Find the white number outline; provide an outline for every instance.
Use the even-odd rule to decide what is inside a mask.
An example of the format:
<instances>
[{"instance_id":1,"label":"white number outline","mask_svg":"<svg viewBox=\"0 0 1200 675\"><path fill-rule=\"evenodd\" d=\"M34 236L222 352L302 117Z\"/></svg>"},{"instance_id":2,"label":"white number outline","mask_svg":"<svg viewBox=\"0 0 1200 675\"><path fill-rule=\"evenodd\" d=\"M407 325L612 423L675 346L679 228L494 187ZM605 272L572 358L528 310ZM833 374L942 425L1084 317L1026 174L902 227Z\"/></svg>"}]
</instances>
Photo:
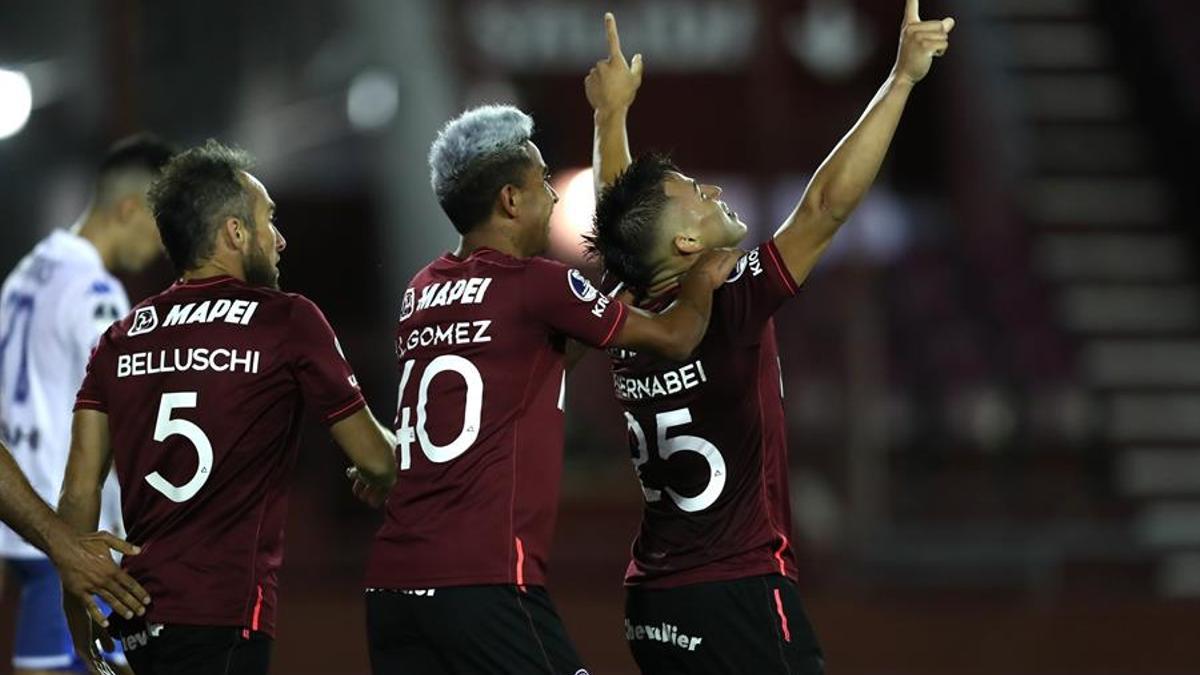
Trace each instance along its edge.
<instances>
[{"instance_id":1,"label":"white number outline","mask_svg":"<svg viewBox=\"0 0 1200 675\"><path fill-rule=\"evenodd\" d=\"M727 478L726 461L717 447L707 440L696 436L682 434L667 438L670 429L692 423L690 412L686 407L657 414L655 421L657 429L657 454L665 461L678 452L691 452L701 455L709 467L709 480L705 488L697 495L690 497L681 495L669 486L665 487L666 493L681 510L691 513L701 511L713 505L722 493ZM641 468L650 458L645 435L641 426L631 414L626 411L627 426L634 437L636 454L632 459L641 483ZM662 490L648 488L642 482L642 489L647 502L660 502Z\"/></svg>"},{"instance_id":2,"label":"white number outline","mask_svg":"<svg viewBox=\"0 0 1200 675\"><path fill-rule=\"evenodd\" d=\"M481 429L484 384L480 371L469 359L453 354L444 354L435 358L426 366L418 385L415 428L411 425L412 417L411 407L403 405L404 393L416 361L410 360L405 363L398 394L400 421L397 436L400 452L399 470L411 469L412 442L416 441L424 455L433 463L446 463L458 458L476 442ZM463 378L466 388L463 416L463 424L457 437L445 445L437 445L430 438L426 429L427 421L428 389L435 376L446 372L454 372Z\"/></svg>"},{"instance_id":3,"label":"white number outline","mask_svg":"<svg viewBox=\"0 0 1200 675\"><path fill-rule=\"evenodd\" d=\"M155 471L145 476L146 482L173 502L180 503L187 501L194 497L207 481L210 476L213 459L213 452L210 440L201 428L191 421L180 418L172 418L171 414L177 409L189 409L197 407L197 392L173 392L163 394L161 399L154 431L154 441L163 442L171 436L180 435L184 437L192 444L197 455L198 464L196 472L184 485L178 486L165 479L159 472Z\"/></svg>"}]
</instances>

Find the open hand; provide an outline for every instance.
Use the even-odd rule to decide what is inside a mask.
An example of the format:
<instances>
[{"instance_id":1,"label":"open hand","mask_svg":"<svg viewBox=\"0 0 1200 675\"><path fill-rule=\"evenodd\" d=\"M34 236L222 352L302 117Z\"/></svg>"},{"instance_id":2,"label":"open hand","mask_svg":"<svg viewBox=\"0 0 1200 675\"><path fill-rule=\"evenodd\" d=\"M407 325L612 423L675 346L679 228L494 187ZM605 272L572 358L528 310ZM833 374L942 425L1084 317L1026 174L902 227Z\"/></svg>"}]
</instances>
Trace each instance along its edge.
<instances>
[{"instance_id":1,"label":"open hand","mask_svg":"<svg viewBox=\"0 0 1200 675\"><path fill-rule=\"evenodd\" d=\"M742 250L734 248L717 248L704 251L688 272L683 283L688 283L694 279L698 279L697 283L703 283L707 289L714 290L718 288L727 280L738 261L744 254Z\"/></svg>"},{"instance_id":2,"label":"open hand","mask_svg":"<svg viewBox=\"0 0 1200 675\"><path fill-rule=\"evenodd\" d=\"M108 621L94 601L92 595L98 595L108 603L114 611L128 618L145 613L145 605L151 601L145 589L116 565L111 557L110 549L118 551L125 555L137 555L141 549L104 531L90 534L77 534L54 552L53 560L59 571L64 592L78 599L94 621L101 626L108 626Z\"/></svg>"}]
</instances>

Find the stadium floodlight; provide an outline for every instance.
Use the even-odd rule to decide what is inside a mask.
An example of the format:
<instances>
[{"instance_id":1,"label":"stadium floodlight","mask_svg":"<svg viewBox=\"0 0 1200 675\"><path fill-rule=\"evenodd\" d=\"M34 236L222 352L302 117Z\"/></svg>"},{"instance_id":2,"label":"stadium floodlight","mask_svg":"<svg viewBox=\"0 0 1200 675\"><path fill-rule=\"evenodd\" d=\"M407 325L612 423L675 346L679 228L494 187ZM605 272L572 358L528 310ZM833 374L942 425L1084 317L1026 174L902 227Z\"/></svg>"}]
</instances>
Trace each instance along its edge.
<instances>
[{"instance_id":1,"label":"stadium floodlight","mask_svg":"<svg viewBox=\"0 0 1200 675\"><path fill-rule=\"evenodd\" d=\"M395 77L390 73L380 70L371 69L358 74L350 84L347 94L347 117L354 128L360 130L372 130L382 128L389 124L396 115L399 105L399 87Z\"/></svg>"},{"instance_id":2,"label":"stadium floodlight","mask_svg":"<svg viewBox=\"0 0 1200 675\"><path fill-rule=\"evenodd\" d=\"M574 168L564 170L553 182L553 186L559 195L559 202L553 210L550 229L551 247L556 257L572 264L584 264L584 249L582 236L591 230L593 215L596 203L591 168Z\"/></svg>"},{"instance_id":3,"label":"stadium floodlight","mask_svg":"<svg viewBox=\"0 0 1200 675\"><path fill-rule=\"evenodd\" d=\"M23 73L19 71L0 69L0 140L5 139L18 133L25 125L28 120L32 110L32 91L28 77Z\"/></svg>"},{"instance_id":4,"label":"stadium floodlight","mask_svg":"<svg viewBox=\"0 0 1200 675\"><path fill-rule=\"evenodd\" d=\"M591 168L577 170L565 181L560 191L560 206L573 233L582 234L590 232L596 202Z\"/></svg>"}]
</instances>

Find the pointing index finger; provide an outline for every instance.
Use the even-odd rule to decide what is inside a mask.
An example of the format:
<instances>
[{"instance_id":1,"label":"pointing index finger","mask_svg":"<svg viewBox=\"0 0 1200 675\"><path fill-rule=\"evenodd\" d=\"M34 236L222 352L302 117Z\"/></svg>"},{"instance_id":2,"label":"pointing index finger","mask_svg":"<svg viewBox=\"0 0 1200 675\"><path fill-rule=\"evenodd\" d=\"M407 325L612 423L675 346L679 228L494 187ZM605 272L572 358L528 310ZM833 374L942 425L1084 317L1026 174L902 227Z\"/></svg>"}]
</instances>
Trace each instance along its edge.
<instances>
[{"instance_id":1,"label":"pointing index finger","mask_svg":"<svg viewBox=\"0 0 1200 675\"><path fill-rule=\"evenodd\" d=\"M604 14L607 40L609 48L610 57L623 59L618 31L614 15L610 11Z\"/></svg>"},{"instance_id":2,"label":"pointing index finger","mask_svg":"<svg viewBox=\"0 0 1200 675\"><path fill-rule=\"evenodd\" d=\"M905 15L905 24L919 22L919 0L906 0Z\"/></svg>"}]
</instances>

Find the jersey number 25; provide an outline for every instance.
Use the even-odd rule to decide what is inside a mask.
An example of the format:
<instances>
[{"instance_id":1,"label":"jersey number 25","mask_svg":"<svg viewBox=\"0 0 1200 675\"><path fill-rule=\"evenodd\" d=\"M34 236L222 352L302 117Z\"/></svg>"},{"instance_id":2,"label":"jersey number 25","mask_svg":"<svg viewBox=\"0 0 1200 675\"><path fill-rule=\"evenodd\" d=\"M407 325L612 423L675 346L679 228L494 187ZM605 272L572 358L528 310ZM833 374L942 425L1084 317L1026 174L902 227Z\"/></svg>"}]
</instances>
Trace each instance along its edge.
<instances>
[{"instance_id":1,"label":"jersey number 25","mask_svg":"<svg viewBox=\"0 0 1200 675\"><path fill-rule=\"evenodd\" d=\"M667 436L671 429L691 423L691 415L687 407L657 414L655 420L657 431L656 445L659 456L665 461L678 452L690 452L698 454L705 460L709 470L709 479L705 488L695 496L683 496L668 486L663 489L673 502L684 512L696 512L708 508L719 498L726 481L726 463L720 451L714 444L700 437L688 435ZM641 478L641 466L649 461L650 457L645 434L641 426L631 414L625 412L628 427L635 440L633 463ZM648 503L661 501L663 490L648 487L643 483L643 492Z\"/></svg>"}]
</instances>

